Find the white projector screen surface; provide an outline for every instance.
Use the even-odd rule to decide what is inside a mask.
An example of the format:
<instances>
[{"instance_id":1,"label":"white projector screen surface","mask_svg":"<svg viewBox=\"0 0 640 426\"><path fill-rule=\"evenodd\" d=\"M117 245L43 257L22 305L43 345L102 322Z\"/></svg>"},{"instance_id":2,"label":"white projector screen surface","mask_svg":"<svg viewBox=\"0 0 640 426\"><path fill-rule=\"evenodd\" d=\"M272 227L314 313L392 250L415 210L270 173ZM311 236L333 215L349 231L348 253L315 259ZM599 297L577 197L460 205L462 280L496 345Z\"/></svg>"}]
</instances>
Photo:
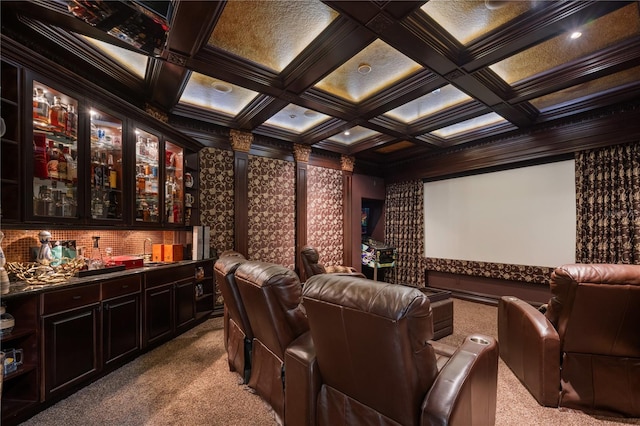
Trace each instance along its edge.
<instances>
[{"instance_id":1,"label":"white projector screen surface","mask_svg":"<svg viewBox=\"0 0 640 426\"><path fill-rule=\"evenodd\" d=\"M553 267L575 261L576 220L575 165L573 160L564 161L509 170L424 183L424 205L425 257L512 264Z\"/></svg>"}]
</instances>

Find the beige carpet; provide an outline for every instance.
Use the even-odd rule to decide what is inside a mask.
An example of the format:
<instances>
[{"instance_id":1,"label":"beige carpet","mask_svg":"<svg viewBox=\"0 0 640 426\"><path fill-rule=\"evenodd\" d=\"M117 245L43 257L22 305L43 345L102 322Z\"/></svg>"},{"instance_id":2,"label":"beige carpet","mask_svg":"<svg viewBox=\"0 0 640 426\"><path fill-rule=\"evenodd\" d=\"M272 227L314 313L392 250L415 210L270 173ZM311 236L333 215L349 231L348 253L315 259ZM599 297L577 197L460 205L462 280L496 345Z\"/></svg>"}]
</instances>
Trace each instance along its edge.
<instances>
[{"instance_id":1,"label":"beige carpet","mask_svg":"<svg viewBox=\"0 0 640 426\"><path fill-rule=\"evenodd\" d=\"M261 399L239 382L239 375L229 372L222 340L223 334L221 318L208 321L168 343L140 357L114 372L37 415L23 425L79 426L96 425L175 425L188 426L211 425L276 425L273 415ZM500 360L498 382L497 425L548 425L577 426L629 424L640 425L640 419L615 419L590 416L579 412L541 407L519 382L504 363ZM476 332L497 336L497 307L454 299L455 332L441 341L457 344L468 334Z\"/></svg>"}]
</instances>

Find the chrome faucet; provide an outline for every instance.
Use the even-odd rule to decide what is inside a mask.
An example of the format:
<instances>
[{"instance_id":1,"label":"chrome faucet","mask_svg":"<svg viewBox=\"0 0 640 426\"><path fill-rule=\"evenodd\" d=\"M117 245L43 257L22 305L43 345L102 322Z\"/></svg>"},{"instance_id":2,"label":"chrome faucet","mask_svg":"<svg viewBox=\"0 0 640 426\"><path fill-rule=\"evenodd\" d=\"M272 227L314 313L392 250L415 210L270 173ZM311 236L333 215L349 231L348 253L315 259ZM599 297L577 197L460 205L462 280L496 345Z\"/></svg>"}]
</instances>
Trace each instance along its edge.
<instances>
[{"instance_id":1,"label":"chrome faucet","mask_svg":"<svg viewBox=\"0 0 640 426\"><path fill-rule=\"evenodd\" d=\"M147 237L144 241L143 244L143 261L147 262L151 260L151 251L148 255L146 250L147 240L151 245L152 243L152 239Z\"/></svg>"}]
</instances>

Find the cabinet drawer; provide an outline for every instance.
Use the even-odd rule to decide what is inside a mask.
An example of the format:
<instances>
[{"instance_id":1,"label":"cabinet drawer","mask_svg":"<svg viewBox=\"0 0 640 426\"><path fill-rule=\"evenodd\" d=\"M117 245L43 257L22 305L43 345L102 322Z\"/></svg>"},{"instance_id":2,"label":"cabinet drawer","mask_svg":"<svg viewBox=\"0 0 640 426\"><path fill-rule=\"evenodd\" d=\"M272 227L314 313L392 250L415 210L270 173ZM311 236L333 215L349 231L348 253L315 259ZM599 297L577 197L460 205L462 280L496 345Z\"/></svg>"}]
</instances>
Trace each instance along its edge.
<instances>
[{"instance_id":1,"label":"cabinet drawer","mask_svg":"<svg viewBox=\"0 0 640 426\"><path fill-rule=\"evenodd\" d=\"M100 298L100 284L82 286L65 290L53 291L42 294L42 315L47 315L99 302Z\"/></svg>"},{"instance_id":2,"label":"cabinet drawer","mask_svg":"<svg viewBox=\"0 0 640 426\"><path fill-rule=\"evenodd\" d=\"M125 277L120 279L110 280L102 283L102 298L103 300L125 295L139 292L141 287L140 279L140 275L129 277Z\"/></svg>"},{"instance_id":3,"label":"cabinet drawer","mask_svg":"<svg viewBox=\"0 0 640 426\"><path fill-rule=\"evenodd\" d=\"M171 282L177 281L188 278L193 277L195 269L194 269L193 265L185 265L181 266L166 268L165 267L150 271L145 274L145 288L151 288Z\"/></svg>"}]
</instances>

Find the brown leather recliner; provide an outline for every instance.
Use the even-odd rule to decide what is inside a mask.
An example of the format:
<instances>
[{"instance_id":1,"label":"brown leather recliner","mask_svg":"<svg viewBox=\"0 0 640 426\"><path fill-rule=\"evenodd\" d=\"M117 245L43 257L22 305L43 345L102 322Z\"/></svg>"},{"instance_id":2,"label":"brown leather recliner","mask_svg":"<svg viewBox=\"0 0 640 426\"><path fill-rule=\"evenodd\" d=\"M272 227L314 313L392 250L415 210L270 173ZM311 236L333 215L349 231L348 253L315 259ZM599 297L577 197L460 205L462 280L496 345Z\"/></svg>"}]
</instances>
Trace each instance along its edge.
<instances>
[{"instance_id":1,"label":"brown leather recliner","mask_svg":"<svg viewBox=\"0 0 640 426\"><path fill-rule=\"evenodd\" d=\"M505 296L499 301L498 322L500 356L541 405L556 407L561 406L594 413L611 413L634 417L640 417L640 333L638 329L640 322L640 265L590 264L569 264L555 268L550 281L552 297L546 307L545 313L514 297Z\"/></svg>"},{"instance_id":2,"label":"brown leather recliner","mask_svg":"<svg viewBox=\"0 0 640 426\"><path fill-rule=\"evenodd\" d=\"M319 253L313 246L304 246L301 252L301 259L303 268L301 280L305 281L310 277L318 274L331 273L351 274L364 278L365 276L354 268L350 266L339 265L325 266L319 262Z\"/></svg>"},{"instance_id":3,"label":"brown leather recliner","mask_svg":"<svg viewBox=\"0 0 640 426\"><path fill-rule=\"evenodd\" d=\"M449 347L443 352L437 351L429 340L433 337L432 314L428 298L415 288L342 275L324 274L311 277L305 284L303 291L303 305L307 313L313 344L306 352L302 346L289 348L286 353L287 383L295 383L299 389L292 393L287 386L287 407L294 405L307 406L309 401L317 401L310 411L308 425L446 425L489 425L495 423L497 387L498 345L494 338L482 335L473 335L466 338L460 347ZM308 365L307 370L290 368L296 363Z\"/></svg>"},{"instance_id":4,"label":"brown leather recliner","mask_svg":"<svg viewBox=\"0 0 640 426\"><path fill-rule=\"evenodd\" d=\"M236 285L234 273L241 264L247 261L243 255L234 251L225 251L215 263L214 268L216 283L222 294L224 301L224 342L228 357L229 369L237 372L242 376L244 383L248 383L251 367L251 357L253 334L242 299Z\"/></svg>"},{"instance_id":5,"label":"brown leather recliner","mask_svg":"<svg viewBox=\"0 0 640 426\"><path fill-rule=\"evenodd\" d=\"M254 334L251 372L248 385L272 407L277 416L284 422L284 394L284 355L287 348L292 342L308 331L308 324L306 316L300 304L302 299L302 286L296 273L280 265L255 261L246 261L235 271L235 279L247 312L250 324Z\"/></svg>"}]
</instances>

